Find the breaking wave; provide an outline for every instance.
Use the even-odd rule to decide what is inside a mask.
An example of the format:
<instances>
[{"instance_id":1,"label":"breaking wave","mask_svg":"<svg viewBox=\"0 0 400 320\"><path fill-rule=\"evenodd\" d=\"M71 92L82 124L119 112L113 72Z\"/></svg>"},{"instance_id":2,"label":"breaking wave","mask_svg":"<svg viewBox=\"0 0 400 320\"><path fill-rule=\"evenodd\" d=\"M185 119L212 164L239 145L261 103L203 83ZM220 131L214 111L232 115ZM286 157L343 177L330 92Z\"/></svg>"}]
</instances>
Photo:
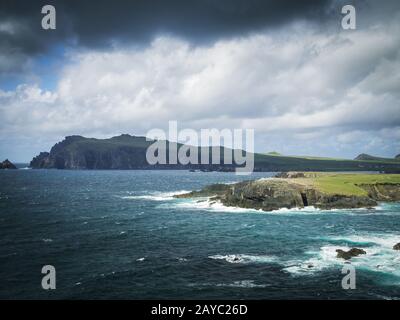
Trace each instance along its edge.
<instances>
[{"instance_id":1,"label":"breaking wave","mask_svg":"<svg viewBox=\"0 0 400 320\"><path fill-rule=\"evenodd\" d=\"M352 235L339 237L335 236L329 237L323 237L319 239L331 243L321 247L319 251L310 251L305 254L312 257L307 259L288 262L289 266L285 267L284 270L294 274L306 274L337 266L344 266L345 261L336 257L337 254L336 249L348 250L355 246L361 247L367 253L353 258L346 263L350 263L357 268L373 272L383 273L400 278L400 256L399 252L393 249L393 246L400 241L400 235L388 234L364 234L362 235Z\"/></svg>"},{"instance_id":2,"label":"breaking wave","mask_svg":"<svg viewBox=\"0 0 400 320\"><path fill-rule=\"evenodd\" d=\"M267 255L259 255L237 254L230 254L228 255L215 255L209 256L210 259L219 260L225 260L226 262L233 263L243 263L247 264L252 263L268 263L276 261L276 257Z\"/></svg>"},{"instance_id":3,"label":"breaking wave","mask_svg":"<svg viewBox=\"0 0 400 320\"><path fill-rule=\"evenodd\" d=\"M325 237L319 239L329 243L315 250L303 252L302 256L296 257L292 259L283 257L264 255L236 254L214 255L207 257L216 260L222 260L234 264L240 264L263 263L267 264L274 263L282 266L282 270L296 276L307 275L311 275L317 272L333 268L342 268L346 263L350 263L357 269L380 273L398 278L400 277L400 252L393 249L393 245L400 242L400 235L386 234L368 234L366 235L352 235L340 237ZM336 249L348 250L357 245L367 252L366 254L351 258L351 260L346 261L337 257ZM400 280L391 284L400 284Z\"/></svg>"},{"instance_id":4,"label":"breaking wave","mask_svg":"<svg viewBox=\"0 0 400 320\"><path fill-rule=\"evenodd\" d=\"M162 201L166 201L175 200L174 196L177 195L182 194L190 192L186 190L179 190L181 191L167 192L154 192L146 194L138 195L118 196L119 198L124 199L141 200Z\"/></svg>"}]
</instances>

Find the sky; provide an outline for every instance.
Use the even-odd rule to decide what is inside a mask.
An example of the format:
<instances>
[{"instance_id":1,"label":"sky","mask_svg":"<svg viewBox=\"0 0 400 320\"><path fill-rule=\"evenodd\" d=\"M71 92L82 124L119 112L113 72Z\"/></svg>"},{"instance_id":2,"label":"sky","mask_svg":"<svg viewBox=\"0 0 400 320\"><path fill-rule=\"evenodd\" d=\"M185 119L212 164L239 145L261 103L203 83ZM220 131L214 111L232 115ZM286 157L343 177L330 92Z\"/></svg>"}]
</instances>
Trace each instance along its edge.
<instances>
[{"instance_id":1,"label":"sky","mask_svg":"<svg viewBox=\"0 0 400 320\"><path fill-rule=\"evenodd\" d=\"M65 136L77 134L88 137L105 138L121 134L142 135L155 128L167 129L169 120L177 120L179 129L255 129L255 150L259 152L277 151L283 154L349 158L365 153L391 158L400 153L400 0L323 1L213 0L97 1L44 1L0 0L0 160L7 158L15 162L28 162L41 151L47 151ZM356 30L346 30L341 27L341 7L351 3L356 9ZM51 3L56 9L56 30L43 30L41 7Z\"/></svg>"}]
</instances>

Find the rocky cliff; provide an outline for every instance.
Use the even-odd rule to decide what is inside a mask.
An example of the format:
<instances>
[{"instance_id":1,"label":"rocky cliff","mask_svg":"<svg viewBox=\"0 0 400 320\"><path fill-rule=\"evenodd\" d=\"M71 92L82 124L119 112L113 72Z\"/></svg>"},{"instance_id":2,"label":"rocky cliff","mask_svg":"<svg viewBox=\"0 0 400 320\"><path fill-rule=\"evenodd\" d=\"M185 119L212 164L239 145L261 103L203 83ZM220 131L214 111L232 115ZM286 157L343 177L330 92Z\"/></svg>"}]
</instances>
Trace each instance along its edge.
<instances>
[{"instance_id":1,"label":"rocky cliff","mask_svg":"<svg viewBox=\"0 0 400 320\"><path fill-rule=\"evenodd\" d=\"M145 157L145 153L146 149L150 143L146 141L144 137L135 137L127 135L120 136L102 140L98 139L90 139L79 136L68 136L62 141L54 145L49 152L42 152L37 156L33 158L30 164L31 168L46 168L69 169L134 169L146 167L147 163Z\"/></svg>"}]
</instances>

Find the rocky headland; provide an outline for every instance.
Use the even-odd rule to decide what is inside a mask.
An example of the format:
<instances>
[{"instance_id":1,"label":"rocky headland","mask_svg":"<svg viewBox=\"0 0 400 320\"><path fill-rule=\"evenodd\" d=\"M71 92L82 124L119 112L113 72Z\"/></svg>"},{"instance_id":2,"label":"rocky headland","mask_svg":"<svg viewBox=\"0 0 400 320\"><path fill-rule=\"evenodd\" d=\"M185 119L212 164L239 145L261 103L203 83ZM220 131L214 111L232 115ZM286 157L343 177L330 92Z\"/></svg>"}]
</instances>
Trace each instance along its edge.
<instances>
[{"instance_id":1,"label":"rocky headland","mask_svg":"<svg viewBox=\"0 0 400 320\"><path fill-rule=\"evenodd\" d=\"M200 190L175 196L179 198L209 197L213 201L220 201L223 205L236 207L258 209L269 211L285 208L303 208L309 206L321 209L371 208L377 205L379 201L400 201L400 175L376 174L352 174L288 172L280 174L273 178L267 178L258 180L241 182L233 184L216 184L208 186Z\"/></svg>"},{"instance_id":2,"label":"rocky headland","mask_svg":"<svg viewBox=\"0 0 400 320\"><path fill-rule=\"evenodd\" d=\"M104 139L89 138L77 135L68 136L63 140L55 144L49 151L41 152L31 160L30 167L36 169L106 170L167 169L175 169L207 172L212 171L230 172L241 166L231 162L225 163L224 156L227 152L233 155L233 149L215 146L211 147L198 147L197 151L198 157L198 164L191 163L187 164L176 163L158 164L152 165L147 162L146 151L156 140L149 140L144 137L122 134L122 135ZM284 156L274 151L267 154L254 153L254 171L261 172L292 171L367 171L400 172L400 162L393 159L380 159L354 160L323 158ZM184 145L166 140L166 151L167 155L170 147L179 148ZM212 164L212 154L218 150L220 159L218 164ZM207 153L209 159L208 164L200 161L203 157L203 153Z\"/></svg>"}]
</instances>

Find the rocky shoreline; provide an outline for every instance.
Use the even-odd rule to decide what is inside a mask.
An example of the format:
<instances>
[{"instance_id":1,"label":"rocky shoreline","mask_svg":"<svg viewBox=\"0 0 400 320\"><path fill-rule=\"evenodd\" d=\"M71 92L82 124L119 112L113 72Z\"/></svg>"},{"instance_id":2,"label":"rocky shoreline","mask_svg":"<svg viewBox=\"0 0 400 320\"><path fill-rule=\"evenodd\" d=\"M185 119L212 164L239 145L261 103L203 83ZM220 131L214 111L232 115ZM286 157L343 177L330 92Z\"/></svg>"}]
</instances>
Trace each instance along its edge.
<instances>
[{"instance_id":1,"label":"rocky shoreline","mask_svg":"<svg viewBox=\"0 0 400 320\"><path fill-rule=\"evenodd\" d=\"M314 178L311 173L294 172L280 174L273 178L269 178L232 184L216 184L208 186L198 191L194 191L184 194L176 195L175 198L185 198L208 197L213 201L219 201L226 206L254 209L268 211L278 210L284 208L303 208L309 206L321 209L340 209L363 208L370 208L378 205L378 201L400 201L400 183L361 183L356 186L361 190L363 190L363 194L347 194L339 192L325 192L312 183Z\"/></svg>"},{"instance_id":2,"label":"rocky shoreline","mask_svg":"<svg viewBox=\"0 0 400 320\"><path fill-rule=\"evenodd\" d=\"M173 196L177 198L199 198L199 201L206 201L200 198L208 198L211 204L219 202L228 207L236 207L269 211L278 210L284 208L303 208L309 206L321 209L337 209L370 208L378 205L378 201L400 201L400 176L362 174L358 175L310 173L298 172L288 172L279 174L272 178L267 178L251 181L246 181L233 184L215 184L207 186L200 190ZM370 254L369 249L365 248L349 247L346 252L343 247L336 249L336 258L350 264L353 258ZM391 249L400 252L400 243L396 243ZM311 263L306 267L311 269L315 266ZM350 184L354 189L348 189ZM326 185L321 183L320 178Z\"/></svg>"}]
</instances>

